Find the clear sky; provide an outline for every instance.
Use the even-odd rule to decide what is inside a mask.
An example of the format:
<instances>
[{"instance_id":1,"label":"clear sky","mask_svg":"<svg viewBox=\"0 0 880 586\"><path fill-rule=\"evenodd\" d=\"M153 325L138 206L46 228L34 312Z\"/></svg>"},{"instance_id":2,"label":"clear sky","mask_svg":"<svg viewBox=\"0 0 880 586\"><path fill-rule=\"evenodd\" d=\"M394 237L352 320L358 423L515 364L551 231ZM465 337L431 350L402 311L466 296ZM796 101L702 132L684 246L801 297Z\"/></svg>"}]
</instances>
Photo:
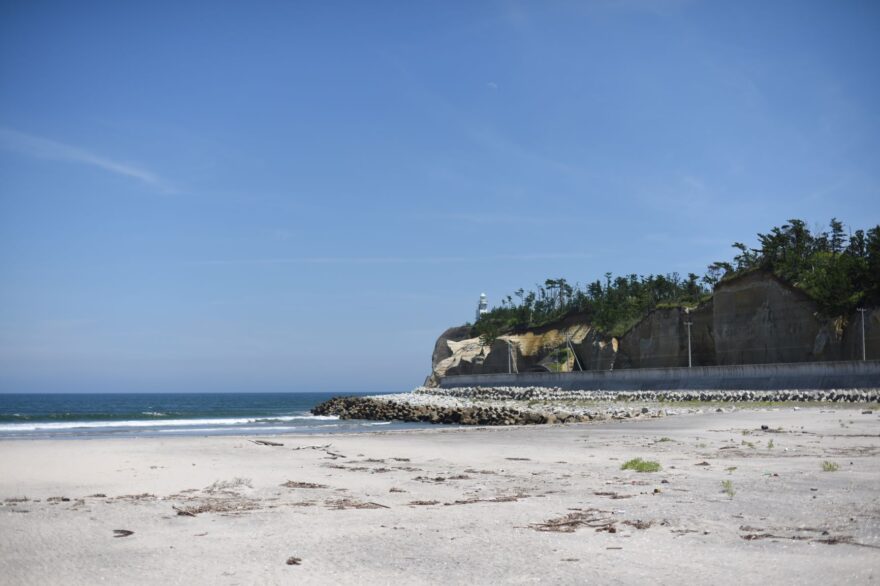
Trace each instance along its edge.
<instances>
[{"instance_id":1,"label":"clear sky","mask_svg":"<svg viewBox=\"0 0 880 586\"><path fill-rule=\"evenodd\" d=\"M434 338L447 327L471 320L481 291L494 303L513 290L560 276L582 284L605 273L702 272L710 261L730 258L734 240L755 244L755 234L796 216L816 225L836 216L854 228L871 227L880 215L880 2L595 0L579 2L117 2L10 0L0 3L0 391L402 391L417 385L428 375Z\"/></svg>"}]
</instances>

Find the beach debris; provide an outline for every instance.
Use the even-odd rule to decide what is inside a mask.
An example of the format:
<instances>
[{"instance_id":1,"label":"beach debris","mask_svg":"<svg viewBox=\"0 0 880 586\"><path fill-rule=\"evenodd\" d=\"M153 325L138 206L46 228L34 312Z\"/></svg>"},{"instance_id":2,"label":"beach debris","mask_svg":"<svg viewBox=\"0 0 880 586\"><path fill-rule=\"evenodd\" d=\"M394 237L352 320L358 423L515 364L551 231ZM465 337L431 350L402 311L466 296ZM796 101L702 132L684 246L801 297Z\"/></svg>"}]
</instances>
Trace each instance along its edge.
<instances>
[{"instance_id":1,"label":"beach debris","mask_svg":"<svg viewBox=\"0 0 880 586\"><path fill-rule=\"evenodd\" d=\"M204 489L207 493L224 492L233 492L245 488L253 488L252 481L248 478L236 477L231 480L224 480L226 481L217 480L209 486Z\"/></svg>"},{"instance_id":2,"label":"beach debris","mask_svg":"<svg viewBox=\"0 0 880 586\"><path fill-rule=\"evenodd\" d=\"M86 498L106 498L107 496L106 494L102 493L93 493L95 494L87 495Z\"/></svg>"},{"instance_id":3,"label":"beach debris","mask_svg":"<svg viewBox=\"0 0 880 586\"><path fill-rule=\"evenodd\" d=\"M248 440L255 444L259 445L268 446L282 447L285 445L282 443L269 441L267 440Z\"/></svg>"},{"instance_id":4,"label":"beach debris","mask_svg":"<svg viewBox=\"0 0 880 586\"><path fill-rule=\"evenodd\" d=\"M301 565L302 561L302 559L298 557L291 556L285 561L286 565Z\"/></svg>"},{"instance_id":5,"label":"beach debris","mask_svg":"<svg viewBox=\"0 0 880 586\"><path fill-rule=\"evenodd\" d=\"M614 500L626 499L633 497L637 495L622 495L615 492L594 492L594 495L599 496L605 496L609 497Z\"/></svg>"},{"instance_id":6,"label":"beach debris","mask_svg":"<svg viewBox=\"0 0 880 586\"><path fill-rule=\"evenodd\" d=\"M531 459L530 458L522 457L507 457L504 459L511 461L531 461Z\"/></svg>"},{"instance_id":7,"label":"beach debris","mask_svg":"<svg viewBox=\"0 0 880 586\"><path fill-rule=\"evenodd\" d=\"M390 507L373 502L365 502L352 499L343 498L343 499L324 501L327 508L335 510L356 509L377 509L382 508L387 509Z\"/></svg>"},{"instance_id":8,"label":"beach debris","mask_svg":"<svg viewBox=\"0 0 880 586\"><path fill-rule=\"evenodd\" d=\"M314 445L304 446L300 446L292 448L292 451L305 450L305 449L322 450L326 449L332 446L332 444L327 444L323 445L318 446Z\"/></svg>"},{"instance_id":9,"label":"beach debris","mask_svg":"<svg viewBox=\"0 0 880 586\"><path fill-rule=\"evenodd\" d=\"M435 500L416 500L408 503L409 505L414 506L430 506L440 504L440 502Z\"/></svg>"},{"instance_id":10,"label":"beach debris","mask_svg":"<svg viewBox=\"0 0 880 586\"><path fill-rule=\"evenodd\" d=\"M18 503L27 502L30 500L26 497L12 497L4 499L4 503Z\"/></svg>"},{"instance_id":11,"label":"beach debris","mask_svg":"<svg viewBox=\"0 0 880 586\"><path fill-rule=\"evenodd\" d=\"M599 531L617 532L613 527L615 521L609 516L611 512L592 508L576 511L563 516L551 519L542 523L531 524L530 527L536 531L549 532L572 533L581 527L588 527L595 528Z\"/></svg>"},{"instance_id":12,"label":"beach debris","mask_svg":"<svg viewBox=\"0 0 880 586\"><path fill-rule=\"evenodd\" d=\"M393 457L392 460L400 462L410 462L410 458L407 458Z\"/></svg>"},{"instance_id":13,"label":"beach debris","mask_svg":"<svg viewBox=\"0 0 880 586\"><path fill-rule=\"evenodd\" d=\"M326 485L320 484L307 482L287 481L279 486L289 488L316 489L321 489L330 488Z\"/></svg>"},{"instance_id":14,"label":"beach debris","mask_svg":"<svg viewBox=\"0 0 880 586\"><path fill-rule=\"evenodd\" d=\"M750 534L741 535L740 537L745 540L749 541L765 539L778 539L801 540L808 540L812 539L808 536L786 536L776 535L768 533L748 533Z\"/></svg>"},{"instance_id":15,"label":"beach debris","mask_svg":"<svg viewBox=\"0 0 880 586\"><path fill-rule=\"evenodd\" d=\"M622 524L631 526L637 529L642 530L650 528L653 524L653 521L647 521L637 520L633 521L629 520L623 520Z\"/></svg>"},{"instance_id":16,"label":"beach debris","mask_svg":"<svg viewBox=\"0 0 880 586\"><path fill-rule=\"evenodd\" d=\"M389 490L389 492L394 493L405 493L408 492L404 490L396 487L391 487Z\"/></svg>"},{"instance_id":17,"label":"beach debris","mask_svg":"<svg viewBox=\"0 0 880 586\"><path fill-rule=\"evenodd\" d=\"M345 458L347 457L342 454L336 453L329 450L332 445L332 443L321 445L317 445L301 446L292 448L292 451L304 450L309 449L323 451L328 455L330 459Z\"/></svg>"},{"instance_id":18,"label":"beach debris","mask_svg":"<svg viewBox=\"0 0 880 586\"><path fill-rule=\"evenodd\" d=\"M63 496L55 496L51 497L47 497L46 502L50 503L65 502L69 502L70 498Z\"/></svg>"},{"instance_id":19,"label":"beach debris","mask_svg":"<svg viewBox=\"0 0 880 586\"><path fill-rule=\"evenodd\" d=\"M240 498L212 498L190 506L172 506L179 516L183 516L194 517L199 514L204 513L240 513L254 510L260 508L258 502L252 500Z\"/></svg>"},{"instance_id":20,"label":"beach debris","mask_svg":"<svg viewBox=\"0 0 880 586\"><path fill-rule=\"evenodd\" d=\"M473 498L444 503L444 506L462 505L480 503L498 503L515 502L523 498L528 498L530 495L519 493L516 494L499 496L487 499Z\"/></svg>"},{"instance_id":21,"label":"beach debris","mask_svg":"<svg viewBox=\"0 0 880 586\"><path fill-rule=\"evenodd\" d=\"M446 481L446 478L441 476L433 477L418 476L413 479L420 482L437 483L441 483Z\"/></svg>"},{"instance_id":22,"label":"beach debris","mask_svg":"<svg viewBox=\"0 0 880 586\"><path fill-rule=\"evenodd\" d=\"M134 531L123 529L115 529L113 530L114 536L114 538L126 537L134 534Z\"/></svg>"},{"instance_id":23,"label":"beach debris","mask_svg":"<svg viewBox=\"0 0 880 586\"><path fill-rule=\"evenodd\" d=\"M710 466L710 465L707 461L703 461L696 464L694 465L696 466Z\"/></svg>"},{"instance_id":24,"label":"beach debris","mask_svg":"<svg viewBox=\"0 0 880 586\"><path fill-rule=\"evenodd\" d=\"M115 497L114 496L115 500L141 501L146 500L155 500L157 499L156 495L149 493L141 493L139 494L134 494L122 495Z\"/></svg>"}]
</instances>

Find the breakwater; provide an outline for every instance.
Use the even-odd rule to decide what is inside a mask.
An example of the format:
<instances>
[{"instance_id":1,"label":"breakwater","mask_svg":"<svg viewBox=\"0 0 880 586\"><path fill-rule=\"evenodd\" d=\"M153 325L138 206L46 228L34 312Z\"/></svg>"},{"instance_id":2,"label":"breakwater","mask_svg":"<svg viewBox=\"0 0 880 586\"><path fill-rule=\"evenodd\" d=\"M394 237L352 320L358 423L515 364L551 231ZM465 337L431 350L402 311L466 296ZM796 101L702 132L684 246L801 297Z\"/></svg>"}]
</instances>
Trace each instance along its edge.
<instances>
[{"instance_id":1,"label":"breakwater","mask_svg":"<svg viewBox=\"0 0 880 586\"><path fill-rule=\"evenodd\" d=\"M523 425L534 424L587 422L599 417L598 414L559 412L552 413L529 409L520 409L507 406L448 405L432 404L415 404L402 400L388 400L375 397L338 397L325 402L313 408L312 413L316 415L334 415L344 419L358 419L388 421L423 422L439 424L484 425Z\"/></svg>"},{"instance_id":2,"label":"breakwater","mask_svg":"<svg viewBox=\"0 0 880 586\"><path fill-rule=\"evenodd\" d=\"M690 402L705 402L706 408L719 409L713 403L734 403L728 408L735 409L736 403L751 404L763 402L802 402L880 404L880 390L837 390L723 391L645 391L639 392L571 391L558 388L536 387L471 387L448 389L421 387L410 393L364 397L335 397L312 408L313 415L333 415L345 419L356 419L470 425L519 425L590 422L611 419L654 418L702 411L702 407L693 407Z\"/></svg>"}]
</instances>

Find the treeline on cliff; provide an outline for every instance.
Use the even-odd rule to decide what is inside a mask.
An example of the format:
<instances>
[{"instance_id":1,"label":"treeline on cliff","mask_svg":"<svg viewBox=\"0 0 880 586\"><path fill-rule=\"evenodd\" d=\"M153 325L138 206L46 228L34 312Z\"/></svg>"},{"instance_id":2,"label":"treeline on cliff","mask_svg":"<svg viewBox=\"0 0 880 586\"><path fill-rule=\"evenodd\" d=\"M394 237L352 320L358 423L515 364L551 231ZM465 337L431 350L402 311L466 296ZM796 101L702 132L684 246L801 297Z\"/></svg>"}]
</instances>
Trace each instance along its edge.
<instances>
[{"instance_id":1,"label":"treeline on cliff","mask_svg":"<svg viewBox=\"0 0 880 586\"><path fill-rule=\"evenodd\" d=\"M489 342L500 335L545 325L576 313L582 315L599 330L612 335L620 335L652 309L665 306L694 306L709 298L715 285L723 281L752 270L767 270L811 296L825 315L833 316L845 314L864 304L877 305L880 300L880 225L850 234L842 222L832 218L827 230L811 231L803 220L794 219L757 236L758 248L751 248L740 242L731 245L737 251L731 261L713 262L702 277L692 273L683 278L677 273L642 276L634 274L614 277L609 273L585 286L573 285L563 279L548 279L534 290L519 289L479 319L474 326L477 335Z\"/></svg>"}]
</instances>

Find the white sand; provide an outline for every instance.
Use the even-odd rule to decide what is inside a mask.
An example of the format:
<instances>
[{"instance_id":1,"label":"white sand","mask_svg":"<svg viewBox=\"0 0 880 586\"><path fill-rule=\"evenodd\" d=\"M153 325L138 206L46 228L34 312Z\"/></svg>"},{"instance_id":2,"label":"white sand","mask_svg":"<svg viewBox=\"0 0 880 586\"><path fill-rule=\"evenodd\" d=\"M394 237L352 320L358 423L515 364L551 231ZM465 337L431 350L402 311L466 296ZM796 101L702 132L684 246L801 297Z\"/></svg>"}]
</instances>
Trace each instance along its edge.
<instances>
[{"instance_id":1,"label":"white sand","mask_svg":"<svg viewBox=\"0 0 880 586\"><path fill-rule=\"evenodd\" d=\"M165 583L169 584L374 583L528 583L871 584L880 581L880 433L879 413L839 407L826 410L756 410L599 424L320 436L280 436L283 447L267 447L234 437L0 442L0 569L3 584ZM539 531L533 526L574 512L596 527L579 526L571 533ZM619 470L622 462L636 456L661 462L663 470L654 474ZM234 510L181 516L173 509L201 506ZM332 508L342 500L386 506L376 509ZM329 488L284 488L285 481L320 483ZM214 482L249 479L227 489L207 490ZM841 466L835 473L821 470L825 459ZM724 479L733 482L733 498L721 492ZM133 530L132 536L114 537L115 529ZM291 555L302 559L300 566L284 563ZM652 523L641 530L623 521ZM326 450L292 448L327 444ZM762 423L781 432L762 432Z\"/></svg>"}]
</instances>

